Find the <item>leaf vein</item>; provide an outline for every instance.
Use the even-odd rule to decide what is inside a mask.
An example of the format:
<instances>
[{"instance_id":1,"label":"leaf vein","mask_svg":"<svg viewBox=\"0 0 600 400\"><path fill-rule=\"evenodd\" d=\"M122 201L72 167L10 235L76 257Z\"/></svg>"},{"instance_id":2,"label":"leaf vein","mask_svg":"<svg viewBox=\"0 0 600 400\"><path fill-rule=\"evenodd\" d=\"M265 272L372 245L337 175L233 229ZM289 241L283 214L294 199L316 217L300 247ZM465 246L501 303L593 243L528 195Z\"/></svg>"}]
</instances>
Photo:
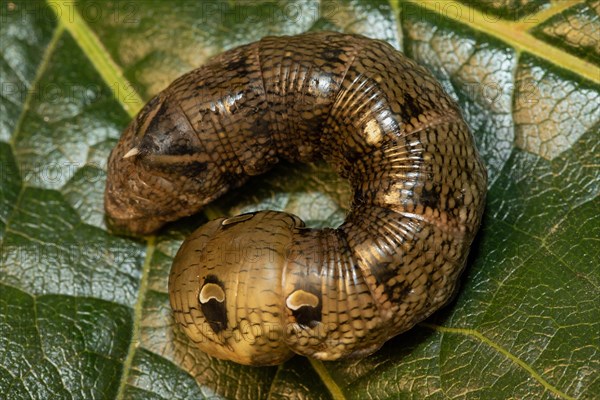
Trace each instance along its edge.
<instances>
[{"instance_id":1,"label":"leaf vein","mask_svg":"<svg viewBox=\"0 0 600 400\"><path fill-rule=\"evenodd\" d=\"M526 371L546 389L564 399L575 400L575 398L570 396L551 384L546 380L529 365L527 363L511 353L506 349L497 343L488 338L480 332L474 329L445 327L438 325L427 323L420 323L419 325L439 332L446 333L458 334L473 337L477 339L481 342L489 346Z\"/></svg>"}]
</instances>

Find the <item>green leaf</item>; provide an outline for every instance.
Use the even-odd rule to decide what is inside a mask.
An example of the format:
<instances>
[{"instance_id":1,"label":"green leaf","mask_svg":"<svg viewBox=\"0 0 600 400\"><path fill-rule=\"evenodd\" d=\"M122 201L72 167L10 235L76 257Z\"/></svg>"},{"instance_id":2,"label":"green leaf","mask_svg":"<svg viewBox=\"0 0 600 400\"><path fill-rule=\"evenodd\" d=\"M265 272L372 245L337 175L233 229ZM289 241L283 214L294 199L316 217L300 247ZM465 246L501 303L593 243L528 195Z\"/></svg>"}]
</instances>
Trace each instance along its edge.
<instances>
[{"instance_id":1,"label":"green leaf","mask_svg":"<svg viewBox=\"0 0 600 400\"><path fill-rule=\"evenodd\" d=\"M600 68L600 2L594 1L401 1L338 0L169 2L163 1L8 1L1 3L0 120L0 394L9 399L86 398L204 398L399 399L487 398L592 399L600 394L600 245ZM489 170L490 180L486 214L456 300L416 328L389 341L381 350L364 360L327 363L296 357L279 367L253 368L213 359L194 349L173 323L168 302L167 278L173 257L184 237L210 218L264 208L284 210L300 215L312 227L338 226L349 204L350 187L322 162L306 165L284 164L213 203L204 213L169 225L159 235L136 240L112 235L105 227L103 205L106 159L124 127L145 101L179 76L224 50L268 36L324 29L358 33L387 41L430 69L459 103L472 129Z\"/></svg>"}]
</instances>

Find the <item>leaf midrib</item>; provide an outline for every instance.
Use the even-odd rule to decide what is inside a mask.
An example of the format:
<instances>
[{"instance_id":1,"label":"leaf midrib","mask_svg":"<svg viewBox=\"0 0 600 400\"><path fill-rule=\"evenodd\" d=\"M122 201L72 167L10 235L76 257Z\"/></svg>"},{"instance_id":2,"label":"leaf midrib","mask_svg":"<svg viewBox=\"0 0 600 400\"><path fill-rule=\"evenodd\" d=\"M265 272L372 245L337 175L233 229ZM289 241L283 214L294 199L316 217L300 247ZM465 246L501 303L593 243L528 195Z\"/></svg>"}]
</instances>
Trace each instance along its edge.
<instances>
[{"instance_id":1,"label":"leaf midrib","mask_svg":"<svg viewBox=\"0 0 600 400\"><path fill-rule=\"evenodd\" d=\"M489 35L509 45L519 53L526 52L561 68L577 74L595 83L600 83L600 68L561 49L553 46L537 38L531 34L532 29L558 13L564 11L566 7L541 11L537 14L527 15L523 18L514 22L499 19L492 23L486 22L487 15L471 7L468 13L442 15L444 17L459 23L476 31ZM414 0L389 0L395 2L404 1L435 13L447 6L457 4L456 0L438 0L434 2L421 2ZM581 1L574 1L571 6L581 3ZM530 23L526 20L537 20L537 23ZM460 3L463 7L470 7Z\"/></svg>"},{"instance_id":2,"label":"leaf midrib","mask_svg":"<svg viewBox=\"0 0 600 400\"><path fill-rule=\"evenodd\" d=\"M145 103L129 82L125 77L121 69L114 61L100 40L89 27L78 11L74 8L74 4L73 0L47 0L48 5L55 13L60 25L64 27L70 34L105 82L125 111L133 118Z\"/></svg>"}]
</instances>

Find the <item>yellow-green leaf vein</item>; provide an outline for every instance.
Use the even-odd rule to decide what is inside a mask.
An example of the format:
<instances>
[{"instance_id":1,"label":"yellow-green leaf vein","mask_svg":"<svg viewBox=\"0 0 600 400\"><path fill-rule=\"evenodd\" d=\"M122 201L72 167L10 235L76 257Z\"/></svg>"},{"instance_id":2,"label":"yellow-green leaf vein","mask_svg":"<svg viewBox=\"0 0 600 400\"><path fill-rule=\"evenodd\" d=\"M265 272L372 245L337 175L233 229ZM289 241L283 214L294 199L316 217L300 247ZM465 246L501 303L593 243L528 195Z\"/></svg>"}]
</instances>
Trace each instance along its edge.
<instances>
[{"instance_id":1,"label":"yellow-green leaf vein","mask_svg":"<svg viewBox=\"0 0 600 400\"><path fill-rule=\"evenodd\" d=\"M82 50L93 63L101 77L111 89L115 97L130 116L134 117L144 104L144 102L128 81L124 78L122 70L112 59L103 45L95 34L89 27L85 21L74 7L73 1L69 0L63 0L57 1L53 0L48 3L54 11L61 25L71 34Z\"/></svg>"},{"instance_id":2,"label":"yellow-green leaf vein","mask_svg":"<svg viewBox=\"0 0 600 400\"><path fill-rule=\"evenodd\" d=\"M486 344L503 355L508 359L516 364L526 371L545 388L551 392L562 398L570 400L576 400L552 385L547 381L529 365L498 344L489 339L479 332L477 330L464 328L455 328L445 327L433 324L426 323L422 323L418 325L440 332L445 333L459 334L473 337Z\"/></svg>"},{"instance_id":3,"label":"yellow-green leaf vein","mask_svg":"<svg viewBox=\"0 0 600 400\"><path fill-rule=\"evenodd\" d=\"M492 19L487 15L473 8L469 8L468 12L452 12L442 13L445 17L458 22L471 28L499 39L519 52L527 52L560 67L571 71L595 83L600 83L600 68L586 61L576 57L533 36L529 30L537 25L535 17L531 17L527 20L514 22L497 19ZM451 0L426 1L422 2L414 0L403 0L435 13L445 10L463 9L467 5Z\"/></svg>"}]
</instances>

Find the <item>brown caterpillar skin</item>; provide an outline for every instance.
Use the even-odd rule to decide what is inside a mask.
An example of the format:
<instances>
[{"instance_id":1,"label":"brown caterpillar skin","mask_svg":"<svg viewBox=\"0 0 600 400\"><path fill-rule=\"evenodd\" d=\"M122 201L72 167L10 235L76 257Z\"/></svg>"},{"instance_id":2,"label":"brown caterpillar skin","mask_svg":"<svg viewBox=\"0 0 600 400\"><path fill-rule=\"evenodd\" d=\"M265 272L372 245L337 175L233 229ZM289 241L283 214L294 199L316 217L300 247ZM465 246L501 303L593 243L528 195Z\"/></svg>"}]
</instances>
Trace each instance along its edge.
<instances>
[{"instance_id":1,"label":"brown caterpillar skin","mask_svg":"<svg viewBox=\"0 0 600 400\"><path fill-rule=\"evenodd\" d=\"M150 233L167 222L195 213L204 205L252 176L265 172L281 158L300 162L320 155L353 185L354 198L345 222L336 229L308 229L297 216L268 210L209 222L187 238L175 258L169 280L170 301L175 318L188 336L206 353L245 364L270 365L281 363L296 353L324 360L369 355L392 337L408 329L444 305L452 296L483 213L487 178L472 137L457 106L427 71L383 42L355 35L321 32L289 37L272 37L225 52L202 67L183 75L148 103L124 133L110 157L105 198L106 211L114 225L138 233Z\"/></svg>"}]
</instances>

